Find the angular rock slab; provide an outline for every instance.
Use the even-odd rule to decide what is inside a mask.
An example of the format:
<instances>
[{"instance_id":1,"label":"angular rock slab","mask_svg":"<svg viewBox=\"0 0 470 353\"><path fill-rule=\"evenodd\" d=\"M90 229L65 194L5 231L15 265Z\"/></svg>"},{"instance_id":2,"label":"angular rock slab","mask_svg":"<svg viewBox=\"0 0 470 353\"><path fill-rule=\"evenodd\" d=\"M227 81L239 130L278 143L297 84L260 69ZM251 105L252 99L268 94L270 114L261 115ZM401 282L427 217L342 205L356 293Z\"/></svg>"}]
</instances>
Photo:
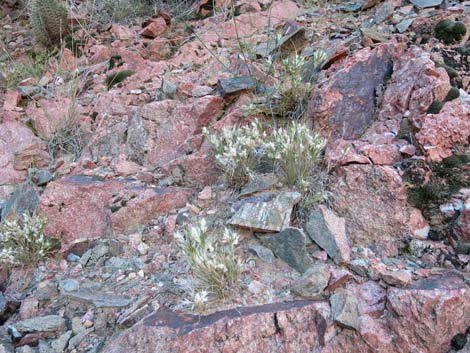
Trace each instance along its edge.
<instances>
[{"instance_id":1,"label":"angular rock slab","mask_svg":"<svg viewBox=\"0 0 470 353\"><path fill-rule=\"evenodd\" d=\"M358 329L359 325L359 315L358 302L357 298L347 291L339 291L330 296L330 301L331 307L333 320L342 326L347 328L354 329Z\"/></svg>"},{"instance_id":2,"label":"angular rock slab","mask_svg":"<svg viewBox=\"0 0 470 353\"><path fill-rule=\"evenodd\" d=\"M291 290L292 292L305 298L313 298L317 295L321 293L328 285L330 278L331 273L328 265L321 263L317 263L312 266L297 280L293 284Z\"/></svg>"},{"instance_id":3,"label":"angular rock slab","mask_svg":"<svg viewBox=\"0 0 470 353\"><path fill-rule=\"evenodd\" d=\"M322 205L318 209L311 212L305 227L307 233L314 242L324 249L331 258L338 264L349 262L351 251L348 242L345 219L337 216L334 212Z\"/></svg>"},{"instance_id":4,"label":"angular rock slab","mask_svg":"<svg viewBox=\"0 0 470 353\"><path fill-rule=\"evenodd\" d=\"M377 86L383 84L385 77L392 72L392 53L399 50L396 43L379 45L376 49L372 50L366 48L359 51L336 66L337 70L331 78L315 90L309 103L309 113L312 117L316 128L323 135L334 140L338 138L349 139L358 138L370 125L373 121L375 112L376 90Z\"/></svg>"},{"instance_id":5,"label":"angular rock slab","mask_svg":"<svg viewBox=\"0 0 470 353\"><path fill-rule=\"evenodd\" d=\"M65 319L57 315L50 315L42 317L36 317L17 322L14 326L18 331L22 333L35 332L52 332L63 331L65 327Z\"/></svg>"},{"instance_id":6,"label":"angular rock slab","mask_svg":"<svg viewBox=\"0 0 470 353\"><path fill-rule=\"evenodd\" d=\"M38 211L47 218L45 233L51 237L60 239L63 249L66 249L76 241L86 239L97 239L111 235L113 231L125 232L134 230L148 221L162 213L172 209L184 206L192 194L192 190L181 188L159 188L147 187L131 180L117 179L102 181L86 176L70 176L48 184L40 200Z\"/></svg>"},{"instance_id":7,"label":"angular rock slab","mask_svg":"<svg viewBox=\"0 0 470 353\"><path fill-rule=\"evenodd\" d=\"M78 291L68 292L64 292L63 295L68 298L82 302L87 303L91 303L98 308L103 308L101 307L110 308L116 307L117 308L121 307L125 307L132 303L132 299L126 296L111 294L103 293L99 293L94 291L84 290L80 290Z\"/></svg>"},{"instance_id":8,"label":"angular rock slab","mask_svg":"<svg viewBox=\"0 0 470 353\"><path fill-rule=\"evenodd\" d=\"M254 231L263 232L279 232L289 226L291 213L293 207L300 199L300 193L296 192L283 192L269 201L253 202L245 202L230 220L228 224L250 229Z\"/></svg>"},{"instance_id":9,"label":"angular rock slab","mask_svg":"<svg viewBox=\"0 0 470 353\"><path fill-rule=\"evenodd\" d=\"M313 263L307 251L306 246L308 239L304 232L301 229L290 227L279 233L273 235L261 236L260 239L261 243L272 250L274 254L300 273L304 273Z\"/></svg>"},{"instance_id":10,"label":"angular rock slab","mask_svg":"<svg viewBox=\"0 0 470 353\"><path fill-rule=\"evenodd\" d=\"M124 332L103 351L107 353L153 353L170 352L175 353L192 352L207 353L211 352L242 353L302 353L321 348L325 344L324 337L327 328L330 324L328 303L321 301L297 301L293 302L269 304L260 306L239 308L222 311L206 316L185 315L175 313L164 307Z\"/></svg>"}]
</instances>

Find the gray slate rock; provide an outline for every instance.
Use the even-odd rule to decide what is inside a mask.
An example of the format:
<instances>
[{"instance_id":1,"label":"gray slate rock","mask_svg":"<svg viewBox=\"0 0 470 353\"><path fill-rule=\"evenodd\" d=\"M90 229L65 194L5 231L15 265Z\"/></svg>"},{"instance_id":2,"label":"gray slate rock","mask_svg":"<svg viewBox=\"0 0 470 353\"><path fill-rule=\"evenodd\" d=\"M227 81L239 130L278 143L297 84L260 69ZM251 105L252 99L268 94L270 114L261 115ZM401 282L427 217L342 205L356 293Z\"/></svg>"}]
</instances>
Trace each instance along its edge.
<instances>
[{"instance_id":1,"label":"gray slate rock","mask_svg":"<svg viewBox=\"0 0 470 353\"><path fill-rule=\"evenodd\" d=\"M229 224L240 227L252 229L252 230L262 232L279 232L289 226L291 213L293 207L300 199L300 193L296 192L282 192L270 201L264 202L245 202L230 220Z\"/></svg>"},{"instance_id":2,"label":"gray slate rock","mask_svg":"<svg viewBox=\"0 0 470 353\"><path fill-rule=\"evenodd\" d=\"M419 9L429 8L439 6L441 5L443 0L411 0L411 3Z\"/></svg>"},{"instance_id":3,"label":"gray slate rock","mask_svg":"<svg viewBox=\"0 0 470 353\"><path fill-rule=\"evenodd\" d=\"M330 300L332 317L335 322L344 327L351 329L359 329L359 317L358 302L357 298L350 293L346 291L338 291L331 295Z\"/></svg>"},{"instance_id":4,"label":"gray slate rock","mask_svg":"<svg viewBox=\"0 0 470 353\"><path fill-rule=\"evenodd\" d=\"M91 290L83 289L82 290L71 292L64 292L63 296L73 300L75 300L86 303L91 303L98 308L107 307L125 307L129 305L132 301L132 299L126 296L117 295L113 294L101 293Z\"/></svg>"},{"instance_id":5,"label":"gray slate rock","mask_svg":"<svg viewBox=\"0 0 470 353\"><path fill-rule=\"evenodd\" d=\"M249 90L253 90L255 87L255 82L251 77L247 76L238 76L236 77L220 79L218 81L218 87L222 96L223 97L234 94L238 92L241 92Z\"/></svg>"},{"instance_id":6,"label":"gray slate rock","mask_svg":"<svg viewBox=\"0 0 470 353\"><path fill-rule=\"evenodd\" d=\"M267 263L273 263L274 259L274 255L272 251L268 248L264 246L257 244L251 244L248 246L248 250L252 253L256 255L262 260Z\"/></svg>"},{"instance_id":7,"label":"gray slate rock","mask_svg":"<svg viewBox=\"0 0 470 353\"><path fill-rule=\"evenodd\" d=\"M59 288L61 292L70 292L75 291L79 289L79 283L77 280L71 279L65 279L67 280L60 281L59 284Z\"/></svg>"},{"instance_id":8,"label":"gray slate rock","mask_svg":"<svg viewBox=\"0 0 470 353\"><path fill-rule=\"evenodd\" d=\"M403 20L396 25L396 27L400 34L404 32L410 27L414 20L414 18L408 18Z\"/></svg>"},{"instance_id":9,"label":"gray slate rock","mask_svg":"<svg viewBox=\"0 0 470 353\"><path fill-rule=\"evenodd\" d=\"M324 206L319 206L319 208L311 212L305 227L306 231L312 240L327 252L327 253L337 264L349 262L350 258L350 250L346 233L346 226L345 219L335 215L334 212L328 209Z\"/></svg>"},{"instance_id":10,"label":"gray slate rock","mask_svg":"<svg viewBox=\"0 0 470 353\"><path fill-rule=\"evenodd\" d=\"M8 340L4 338L0 338L0 353L14 353L14 351L15 351L13 346Z\"/></svg>"},{"instance_id":11,"label":"gray slate rock","mask_svg":"<svg viewBox=\"0 0 470 353\"><path fill-rule=\"evenodd\" d=\"M22 333L37 332L56 332L63 331L65 327L65 319L57 315L49 315L42 317L36 317L24 320L17 322L14 326L18 331Z\"/></svg>"},{"instance_id":12,"label":"gray slate rock","mask_svg":"<svg viewBox=\"0 0 470 353\"><path fill-rule=\"evenodd\" d=\"M37 170L32 177L32 181L37 185L39 186L43 186L50 182L54 179L54 176L47 170Z\"/></svg>"},{"instance_id":13,"label":"gray slate rock","mask_svg":"<svg viewBox=\"0 0 470 353\"><path fill-rule=\"evenodd\" d=\"M64 352L72 335L72 331L70 330L69 330L56 339L51 342L51 348L55 353L59 353Z\"/></svg>"},{"instance_id":14,"label":"gray slate rock","mask_svg":"<svg viewBox=\"0 0 470 353\"><path fill-rule=\"evenodd\" d=\"M291 291L297 295L306 298L316 298L328 285L330 277L330 271L329 266L323 263L316 263L311 267L297 280L293 284Z\"/></svg>"},{"instance_id":15,"label":"gray slate rock","mask_svg":"<svg viewBox=\"0 0 470 353\"><path fill-rule=\"evenodd\" d=\"M313 263L313 262L308 253L306 247L307 241L307 237L301 229L290 227L279 233L273 235L263 236L260 239L261 243L272 250L276 256L283 260L291 267L303 274Z\"/></svg>"},{"instance_id":16,"label":"gray slate rock","mask_svg":"<svg viewBox=\"0 0 470 353\"><path fill-rule=\"evenodd\" d=\"M31 214L34 212L39 202L39 193L36 187L27 182L24 182L19 186L8 200L4 206L1 215L1 220L6 219L9 214L12 214L21 219L24 213Z\"/></svg>"}]
</instances>

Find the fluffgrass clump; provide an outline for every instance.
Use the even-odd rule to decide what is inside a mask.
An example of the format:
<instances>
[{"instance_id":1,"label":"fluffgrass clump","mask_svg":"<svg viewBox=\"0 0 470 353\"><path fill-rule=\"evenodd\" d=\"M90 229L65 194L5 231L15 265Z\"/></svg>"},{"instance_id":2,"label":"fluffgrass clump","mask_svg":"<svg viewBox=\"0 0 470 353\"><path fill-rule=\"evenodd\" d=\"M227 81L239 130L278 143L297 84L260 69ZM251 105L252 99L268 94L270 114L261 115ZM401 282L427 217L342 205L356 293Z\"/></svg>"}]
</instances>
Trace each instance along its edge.
<instances>
[{"instance_id":1,"label":"fluffgrass clump","mask_svg":"<svg viewBox=\"0 0 470 353\"><path fill-rule=\"evenodd\" d=\"M132 70L121 70L123 71L116 72L108 75L105 80L105 83L108 90L112 88L115 85L122 82L127 78L131 76L136 72Z\"/></svg>"},{"instance_id":2,"label":"fluffgrass clump","mask_svg":"<svg viewBox=\"0 0 470 353\"><path fill-rule=\"evenodd\" d=\"M246 107L246 111L249 115L254 114L260 114L285 118L296 119L300 118L303 114L307 105L308 97L311 91L313 82L315 81L317 72L325 56L324 50L317 50L314 54L310 61L306 61L304 56L297 54L281 60L279 64L275 62L270 57L266 61L266 74L271 77L277 82L271 90L272 94L267 97L266 103L260 104L254 104Z\"/></svg>"},{"instance_id":3,"label":"fluffgrass clump","mask_svg":"<svg viewBox=\"0 0 470 353\"><path fill-rule=\"evenodd\" d=\"M44 229L46 222L45 218L37 215L31 216L24 213L22 221L18 220L6 220L0 223L0 263L2 263L14 266L21 265L35 264L50 253L55 247L54 241L44 235Z\"/></svg>"},{"instance_id":4,"label":"fluffgrass clump","mask_svg":"<svg viewBox=\"0 0 470 353\"><path fill-rule=\"evenodd\" d=\"M231 129L225 129L219 134L210 134L206 128L204 134L208 137L213 149L217 167L224 173L225 181L232 186L240 186L246 183L258 164L266 154L265 142L268 136L259 122L256 120L249 125L244 126Z\"/></svg>"},{"instance_id":5,"label":"fluffgrass clump","mask_svg":"<svg viewBox=\"0 0 470 353\"><path fill-rule=\"evenodd\" d=\"M274 130L270 136L269 143L267 144L268 156L274 160L278 170L282 177L283 182L288 186L293 187L297 187L299 191L303 192L308 190L312 173L317 169L320 158L321 152L325 146L325 140L307 128L304 124L296 122L291 122L286 127L282 127Z\"/></svg>"},{"instance_id":6,"label":"fluffgrass clump","mask_svg":"<svg viewBox=\"0 0 470 353\"><path fill-rule=\"evenodd\" d=\"M283 184L304 193L313 202L318 202L324 199L325 195L322 191L320 179L322 174L320 165L321 153L325 145L325 140L301 122L293 121L282 127L272 130L270 134L266 133L259 121L255 120L250 125L229 129L225 129L219 134L212 135L205 131L213 147L216 164L224 174L225 179L230 185L241 186L249 180L250 176L255 174L259 168L260 163L270 165L272 170L278 175Z\"/></svg>"},{"instance_id":7,"label":"fluffgrass clump","mask_svg":"<svg viewBox=\"0 0 470 353\"><path fill-rule=\"evenodd\" d=\"M67 14L67 9L57 0L30 0L30 15L33 34L38 42L46 46L57 45L64 39L69 30Z\"/></svg>"},{"instance_id":8,"label":"fluffgrass clump","mask_svg":"<svg viewBox=\"0 0 470 353\"><path fill-rule=\"evenodd\" d=\"M177 232L175 236L177 244L183 256L190 266L196 280L197 289L193 291L193 301L198 301L198 303L193 303L199 306L211 296L220 299L226 298L230 292L236 287L240 279L242 268L242 264L239 258L235 253L235 246L238 244L239 238L238 234L227 228L224 229L222 236L218 234L210 234L205 220L201 219L197 225L190 226L183 232Z\"/></svg>"}]
</instances>

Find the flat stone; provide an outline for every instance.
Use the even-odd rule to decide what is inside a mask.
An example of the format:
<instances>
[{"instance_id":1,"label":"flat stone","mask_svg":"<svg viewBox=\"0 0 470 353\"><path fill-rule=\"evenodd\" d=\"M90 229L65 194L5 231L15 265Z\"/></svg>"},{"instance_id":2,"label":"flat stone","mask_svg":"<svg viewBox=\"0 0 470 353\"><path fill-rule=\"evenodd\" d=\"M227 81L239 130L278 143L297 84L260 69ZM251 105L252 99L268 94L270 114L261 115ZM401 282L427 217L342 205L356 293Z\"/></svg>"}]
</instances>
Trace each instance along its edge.
<instances>
[{"instance_id":1,"label":"flat stone","mask_svg":"<svg viewBox=\"0 0 470 353\"><path fill-rule=\"evenodd\" d=\"M49 316L31 318L17 322L14 326L18 331L22 333L37 332L52 332L63 331L65 327L65 319L57 315L47 315Z\"/></svg>"},{"instance_id":2,"label":"flat stone","mask_svg":"<svg viewBox=\"0 0 470 353\"><path fill-rule=\"evenodd\" d=\"M257 56L264 57L268 56L275 51L279 49L283 49L291 44L301 40L305 37L305 28L298 26L294 21L288 21L284 26L283 31L284 33L280 39L270 43L263 43L259 44L256 48L256 52Z\"/></svg>"},{"instance_id":3,"label":"flat stone","mask_svg":"<svg viewBox=\"0 0 470 353\"><path fill-rule=\"evenodd\" d=\"M326 290L332 292L352 278L352 274L347 270L339 268L336 268L331 271L331 275Z\"/></svg>"},{"instance_id":4,"label":"flat stone","mask_svg":"<svg viewBox=\"0 0 470 353\"><path fill-rule=\"evenodd\" d=\"M241 92L249 90L253 90L255 87L255 82L251 77L247 76L238 76L236 77L220 79L219 78L218 85L220 92L223 97L234 94L234 93Z\"/></svg>"},{"instance_id":5,"label":"flat stone","mask_svg":"<svg viewBox=\"0 0 470 353\"><path fill-rule=\"evenodd\" d=\"M330 270L328 265L321 263L317 263L312 266L297 280L293 284L291 290L295 294L305 298L316 298L327 286L329 282L330 276Z\"/></svg>"},{"instance_id":6,"label":"flat stone","mask_svg":"<svg viewBox=\"0 0 470 353\"><path fill-rule=\"evenodd\" d=\"M404 32L410 27L414 20L414 18L406 18L397 24L396 27L400 34Z\"/></svg>"},{"instance_id":7,"label":"flat stone","mask_svg":"<svg viewBox=\"0 0 470 353\"><path fill-rule=\"evenodd\" d=\"M81 302L87 303L91 303L98 308L109 307L125 307L132 303L132 299L126 296L116 295L115 294L99 293L91 290L83 289L78 291L72 292L64 292L63 296L67 298Z\"/></svg>"},{"instance_id":8,"label":"flat stone","mask_svg":"<svg viewBox=\"0 0 470 353\"><path fill-rule=\"evenodd\" d=\"M313 241L326 251L329 256L337 263L347 263L350 259L350 248L348 244L348 239L346 233L346 223L344 218L338 217L335 213L324 206L322 204L318 209L311 212L305 227L308 234Z\"/></svg>"},{"instance_id":9,"label":"flat stone","mask_svg":"<svg viewBox=\"0 0 470 353\"><path fill-rule=\"evenodd\" d=\"M39 194L37 188L27 182L20 185L9 199L2 210L1 219L5 219L10 217L17 218L22 218L24 213L32 214L36 208L39 202Z\"/></svg>"},{"instance_id":10,"label":"flat stone","mask_svg":"<svg viewBox=\"0 0 470 353\"><path fill-rule=\"evenodd\" d=\"M393 286L403 287L411 283L412 279L412 274L408 271L392 271L386 270L388 271L384 271L380 274L383 281Z\"/></svg>"},{"instance_id":11,"label":"flat stone","mask_svg":"<svg viewBox=\"0 0 470 353\"><path fill-rule=\"evenodd\" d=\"M421 9L433 7L440 6L442 2L442 0L410 0L413 5L414 5L419 9Z\"/></svg>"},{"instance_id":12,"label":"flat stone","mask_svg":"<svg viewBox=\"0 0 470 353\"><path fill-rule=\"evenodd\" d=\"M308 253L306 248L307 240L308 239L304 232L300 229L290 227L277 234L265 236L261 236L260 240L262 244L271 249L275 255L284 261L290 266L302 274L311 266L313 262Z\"/></svg>"},{"instance_id":13,"label":"flat stone","mask_svg":"<svg viewBox=\"0 0 470 353\"><path fill-rule=\"evenodd\" d=\"M267 263L273 263L274 259L274 255L272 251L268 248L264 246L257 244L251 244L248 246L248 250L256 255L262 260Z\"/></svg>"},{"instance_id":14,"label":"flat stone","mask_svg":"<svg viewBox=\"0 0 470 353\"><path fill-rule=\"evenodd\" d=\"M0 339L0 353L14 353L15 351L14 347L13 346L7 339L1 338Z\"/></svg>"},{"instance_id":15,"label":"flat stone","mask_svg":"<svg viewBox=\"0 0 470 353\"><path fill-rule=\"evenodd\" d=\"M70 339L72 335L72 331L70 330L60 336L56 339L51 342L51 348L55 353L59 353L64 352Z\"/></svg>"},{"instance_id":16,"label":"flat stone","mask_svg":"<svg viewBox=\"0 0 470 353\"><path fill-rule=\"evenodd\" d=\"M269 201L253 202L254 203L245 202L230 220L228 224L250 229L261 232L278 232L289 226L291 213L293 207L300 199L300 193L296 192L283 192Z\"/></svg>"},{"instance_id":17,"label":"flat stone","mask_svg":"<svg viewBox=\"0 0 470 353\"><path fill-rule=\"evenodd\" d=\"M54 179L54 176L47 170L39 170L32 176L32 180L36 185L40 186L44 186L45 185Z\"/></svg>"},{"instance_id":18,"label":"flat stone","mask_svg":"<svg viewBox=\"0 0 470 353\"><path fill-rule=\"evenodd\" d=\"M359 317L358 302L356 298L352 294L347 291L338 291L331 295L330 299L331 309L332 316L335 322L344 327L357 330L359 326Z\"/></svg>"},{"instance_id":19,"label":"flat stone","mask_svg":"<svg viewBox=\"0 0 470 353\"><path fill-rule=\"evenodd\" d=\"M278 178L273 174L264 174L260 175L256 175L250 179L246 185L242 189L239 196L248 196L253 194L257 192L268 190L274 186L278 183Z\"/></svg>"},{"instance_id":20,"label":"flat stone","mask_svg":"<svg viewBox=\"0 0 470 353\"><path fill-rule=\"evenodd\" d=\"M64 292L70 292L75 291L79 289L79 283L77 280L71 279L67 279L62 281L59 283L59 289Z\"/></svg>"}]
</instances>

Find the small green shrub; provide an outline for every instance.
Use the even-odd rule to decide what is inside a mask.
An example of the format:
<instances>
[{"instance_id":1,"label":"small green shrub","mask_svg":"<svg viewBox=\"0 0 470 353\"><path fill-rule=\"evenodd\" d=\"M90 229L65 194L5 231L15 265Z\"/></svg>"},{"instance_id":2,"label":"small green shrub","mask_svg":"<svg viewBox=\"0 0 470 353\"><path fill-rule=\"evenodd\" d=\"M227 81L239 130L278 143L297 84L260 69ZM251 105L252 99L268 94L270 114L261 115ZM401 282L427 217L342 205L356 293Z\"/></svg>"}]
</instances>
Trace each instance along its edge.
<instances>
[{"instance_id":1,"label":"small green shrub","mask_svg":"<svg viewBox=\"0 0 470 353\"><path fill-rule=\"evenodd\" d=\"M466 27L464 23L459 21L443 20L436 24L435 29L435 34L436 38L442 41L446 44L451 44L457 41L457 42L461 40L466 33Z\"/></svg>"},{"instance_id":2,"label":"small green shrub","mask_svg":"<svg viewBox=\"0 0 470 353\"><path fill-rule=\"evenodd\" d=\"M4 75L7 88L15 88L19 82L29 77L40 79L44 73L49 56L48 52L36 53L29 51L26 55L18 59L12 58L7 54L2 58L0 56L0 72Z\"/></svg>"},{"instance_id":3,"label":"small green shrub","mask_svg":"<svg viewBox=\"0 0 470 353\"><path fill-rule=\"evenodd\" d=\"M33 33L39 43L48 46L58 44L63 40L64 40L66 35L69 30L67 9L56 0L31 0L30 4L31 8L30 7L31 14L30 14Z\"/></svg>"},{"instance_id":4,"label":"small green shrub","mask_svg":"<svg viewBox=\"0 0 470 353\"><path fill-rule=\"evenodd\" d=\"M198 301L200 306L210 294L219 299L226 298L231 289L236 287L240 279L242 266L241 261L235 253L235 247L238 243L239 237L237 233L226 228L221 236L210 234L205 220L201 219L197 225L191 226L183 232L177 232L175 238L183 256L190 266L195 277L197 284L198 291L194 291L192 298L193 302Z\"/></svg>"},{"instance_id":5,"label":"small green shrub","mask_svg":"<svg viewBox=\"0 0 470 353\"><path fill-rule=\"evenodd\" d=\"M24 213L23 221L13 220L14 221L6 220L0 224L0 263L5 263L11 265L34 264L46 256L54 249L55 245L51 238L47 238L44 234L44 229L46 222L45 218L36 215L32 216Z\"/></svg>"},{"instance_id":6,"label":"small green shrub","mask_svg":"<svg viewBox=\"0 0 470 353\"><path fill-rule=\"evenodd\" d=\"M131 76L135 73L133 70L124 70L110 74L106 77L105 82L106 85L108 90L114 86L114 85L124 81L127 78Z\"/></svg>"}]
</instances>

